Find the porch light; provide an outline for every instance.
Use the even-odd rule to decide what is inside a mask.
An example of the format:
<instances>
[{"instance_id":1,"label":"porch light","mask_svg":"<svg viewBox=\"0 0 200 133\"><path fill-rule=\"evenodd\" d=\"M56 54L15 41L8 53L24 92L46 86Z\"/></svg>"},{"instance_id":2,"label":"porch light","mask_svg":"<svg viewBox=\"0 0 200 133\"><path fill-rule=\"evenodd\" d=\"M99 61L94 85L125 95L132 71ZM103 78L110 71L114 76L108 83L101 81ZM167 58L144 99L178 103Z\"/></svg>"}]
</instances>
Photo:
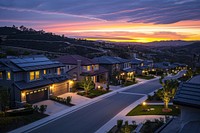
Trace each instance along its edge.
<instances>
[{"instance_id":1,"label":"porch light","mask_svg":"<svg viewBox=\"0 0 200 133\"><path fill-rule=\"evenodd\" d=\"M146 104L146 102L143 102L142 105L145 106Z\"/></svg>"},{"instance_id":2,"label":"porch light","mask_svg":"<svg viewBox=\"0 0 200 133\"><path fill-rule=\"evenodd\" d=\"M70 79L69 84L73 84L75 82L71 80Z\"/></svg>"},{"instance_id":3,"label":"porch light","mask_svg":"<svg viewBox=\"0 0 200 133\"><path fill-rule=\"evenodd\" d=\"M100 87L102 86L97 86L98 89L102 88Z\"/></svg>"},{"instance_id":4,"label":"porch light","mask_svg":"<svg viewBox=\"0 0 200 133\"><path fill-rule=\"evenodd\" d=\"M24 91L23 93L22 91L22 97L26 96L25 95Z\"/></svg>"}]
</instances>

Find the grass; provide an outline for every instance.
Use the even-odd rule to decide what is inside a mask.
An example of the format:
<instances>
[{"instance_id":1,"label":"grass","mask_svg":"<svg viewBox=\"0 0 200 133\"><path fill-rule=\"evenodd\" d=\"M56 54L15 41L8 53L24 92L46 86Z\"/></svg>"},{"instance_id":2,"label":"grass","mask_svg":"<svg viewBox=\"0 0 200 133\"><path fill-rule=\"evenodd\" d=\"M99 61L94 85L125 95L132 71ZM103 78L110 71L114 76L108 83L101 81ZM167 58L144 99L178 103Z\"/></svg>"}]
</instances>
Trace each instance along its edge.
<instances>
[{"instance_id":1,"label":"grass","mask_svg":"<svg viewBox=\"0 0 200 133\"><path fill-rule=\"evenodd\" d=\"M91 90L87 93L89 94L87 96L85 92L79 92L76 94L83 96L85 96L89 98L93 98L107 93L111 91L102 90L94 89L95 90Z\"/></svg>"},{"instance_id":2,"label":"grass","mask_svg":"<svg viewBox=\"0 0 200 133\"><path fill-rule=\"evenodd\" d=\"M154 76L141 75L135 76L138 78L149 80L155 78Z\"/></svg>"},{"instance_id":3,"label":"grass","mask_svg":"<svg viewBox=\"0 0 200 133\"><path fill-rule=\"evenodd\" d=\"M128 81L124 83L124 86L128 86L138 83L135 81L136 82L131 81Z\"/></svg>"},{"instance_id":4,"label":"grass","mask_svg":"<svg viewBox=\"0 0 200 133\"><path fill-rule=\"evenodd\" d=\"M162 110L164 107L164 105L145 105L145 107L141 105L138 105L138 106L130 111L127 115L127 116L131 116L146 115L171 115L176 116L180 114L180 109L179 109L172 105L169 105L169 108L173 110L170 112L162 112ZM154 110L146 111L142 111L145 109L151 109L149 108L154 108Z\"/></svg>"},{"instance_id":5,"label":"grass","mask_svg":"<svg viewBox=\"0 0 200 133\"><path fill-rule=\"evenodd\" d=\"M7 117L0 117L0 132L7 132L15 129L28 124L43 118L48 116L48 115L35 112L33 114L21 116Z\"/></svg>"}]
</instances>

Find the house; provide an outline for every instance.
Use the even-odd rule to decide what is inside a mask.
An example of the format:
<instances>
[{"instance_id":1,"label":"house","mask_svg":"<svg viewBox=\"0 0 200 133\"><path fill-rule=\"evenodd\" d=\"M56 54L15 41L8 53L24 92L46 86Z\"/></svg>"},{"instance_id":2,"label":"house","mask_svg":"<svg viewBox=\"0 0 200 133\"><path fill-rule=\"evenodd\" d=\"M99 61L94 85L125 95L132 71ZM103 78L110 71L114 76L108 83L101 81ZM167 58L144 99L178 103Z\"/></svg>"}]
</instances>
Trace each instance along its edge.
<instances>
[{"instance_id":1,"label":"house","mask_svg":"<svg viewBox=\"0 0 200 133\"><path fill-rule=\"evenodd\" d=\"M99 64L101 66L107 69L109 73L109 79L110 81L117 80L126 79L124 78L129 79L133 79L134 77L135 71L132 67L131 69L130 60L121 58L120 57L104 56L100 56L102 57L97 57L92 59Z\"/></svg>"},{"instance_id":2,"label":"house","mask_svg":"<svg viewBox=\"0 0 200 133\"><path fill-rule=\"evenodd\" d=\"M163 127L160 132L163 133L175 132L182 133L189 133L187 132L195 133L199 133L200 131L200 88L200 75L198 75L193 77L189 80L180 84L173 101L174 104L178 106L181 110L181 115L175 118L170 121L165 125Z\"/></svg>"},{"instance_id":3,"label":"house","mask_svg":"<svg viewBox=\"0 0 200 133\"><path fill-rule=\"evenodd\" d=\"M96 62L88 58L78 55L67 55L65 56L61 56L55 60L60 62L64 64L64 67L62 67L63 71L73 78L74 81L80 81L87 77L91 77L94 82L94 83L99 82L107 82L108 72L108 70L101 66Z\"/></svg>"},{"instance_id":4,"label":"house","mask_svg":"<svg viewBox=\"0 0 200 133\"><path fill-rule=\"evenodd\" d=\"M153 61L151 60L143 60L136 57L136 55L135 53L133 59L132 58L130 64L131 62L131 67L136 70L136 74L139 75L148 75L150 70L152 70L153 65Z\"/></svg>"},{"instance_id":5,"label":"house","mask_svg":"<svg viewBox=\"0 0 200 133\"><path fill-rule=\"evenodd\" d=\"M21 106L26 103L35 103L44 100L49 99L50 94L51 95L59 95L64 93L69 92L72 85L70 80L68 76L61 71L61 67L63 67L63 64L57 61L53 61L42 55L30 55L32 56L16 57L9 57L5 59L0 59L0 86L4 86L8 87L8 91L10 92L11 100L11 106Z\"/></svg>"},{"instance_id":6,"label":"house","mask_svg":"<svg viewBox=\"0 0 200 133\"><path fill-rule=\"evenodd\" d=\"M200 75L199 75L192 78L188 81L180 85L174 98L173 103L180 106L181 112L180 127L179 131L182 133L185 133L189 131L192 132L200 132L200 94Z\"/></svg>"}]
</instances>

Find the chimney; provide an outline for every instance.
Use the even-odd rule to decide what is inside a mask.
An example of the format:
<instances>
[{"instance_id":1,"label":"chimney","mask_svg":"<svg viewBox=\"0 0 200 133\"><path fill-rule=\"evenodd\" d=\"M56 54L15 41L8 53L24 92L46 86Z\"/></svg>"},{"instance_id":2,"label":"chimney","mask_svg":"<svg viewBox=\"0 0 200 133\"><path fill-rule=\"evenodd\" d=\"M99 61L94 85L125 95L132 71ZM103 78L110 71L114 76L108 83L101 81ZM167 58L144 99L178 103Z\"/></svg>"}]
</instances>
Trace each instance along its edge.
<instances>
[{"instance_id":1,"label":"chimney","mask_svg":"<svg viewBox=\"0 0 200 133\"><path fill-rule=\"evenodd\" d=\"M81 60L77 60L77 71L78 69L77 74L77 80L81 79L80 78L81 70Z\"/></svg>"}]
</instances>

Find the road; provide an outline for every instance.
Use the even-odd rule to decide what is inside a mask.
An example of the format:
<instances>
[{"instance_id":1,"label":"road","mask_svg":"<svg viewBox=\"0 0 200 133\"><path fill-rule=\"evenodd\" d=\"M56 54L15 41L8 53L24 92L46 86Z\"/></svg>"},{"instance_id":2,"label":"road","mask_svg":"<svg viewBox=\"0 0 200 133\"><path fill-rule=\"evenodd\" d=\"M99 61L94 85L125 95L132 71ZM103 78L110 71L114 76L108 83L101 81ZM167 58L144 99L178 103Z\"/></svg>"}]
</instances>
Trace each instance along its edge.
<instances>
[{"instance_id":1,"label":"road","mask_svg":"<svg viewBox=\"0 0 200 133\"><path fill-rule=\"evenodd\" d=\"M65 116L38 128L35 129L29 132L34 133L56 133L54 132L63 133L93 133L96 131L121 111L128 106L142 97L144 96L135 94L136 93L145 94L147 94L161 87L159 80L154 80L137 86L131 87L130 89L123 91L127 93L123 93L118 93L109 97L104 99L85 107ZM134 93L134 94L129 95L128 93ZM182 72L178 74L181 76ZM176 78L178 77L177 75Z\"/></svg>"}]
</instances>

